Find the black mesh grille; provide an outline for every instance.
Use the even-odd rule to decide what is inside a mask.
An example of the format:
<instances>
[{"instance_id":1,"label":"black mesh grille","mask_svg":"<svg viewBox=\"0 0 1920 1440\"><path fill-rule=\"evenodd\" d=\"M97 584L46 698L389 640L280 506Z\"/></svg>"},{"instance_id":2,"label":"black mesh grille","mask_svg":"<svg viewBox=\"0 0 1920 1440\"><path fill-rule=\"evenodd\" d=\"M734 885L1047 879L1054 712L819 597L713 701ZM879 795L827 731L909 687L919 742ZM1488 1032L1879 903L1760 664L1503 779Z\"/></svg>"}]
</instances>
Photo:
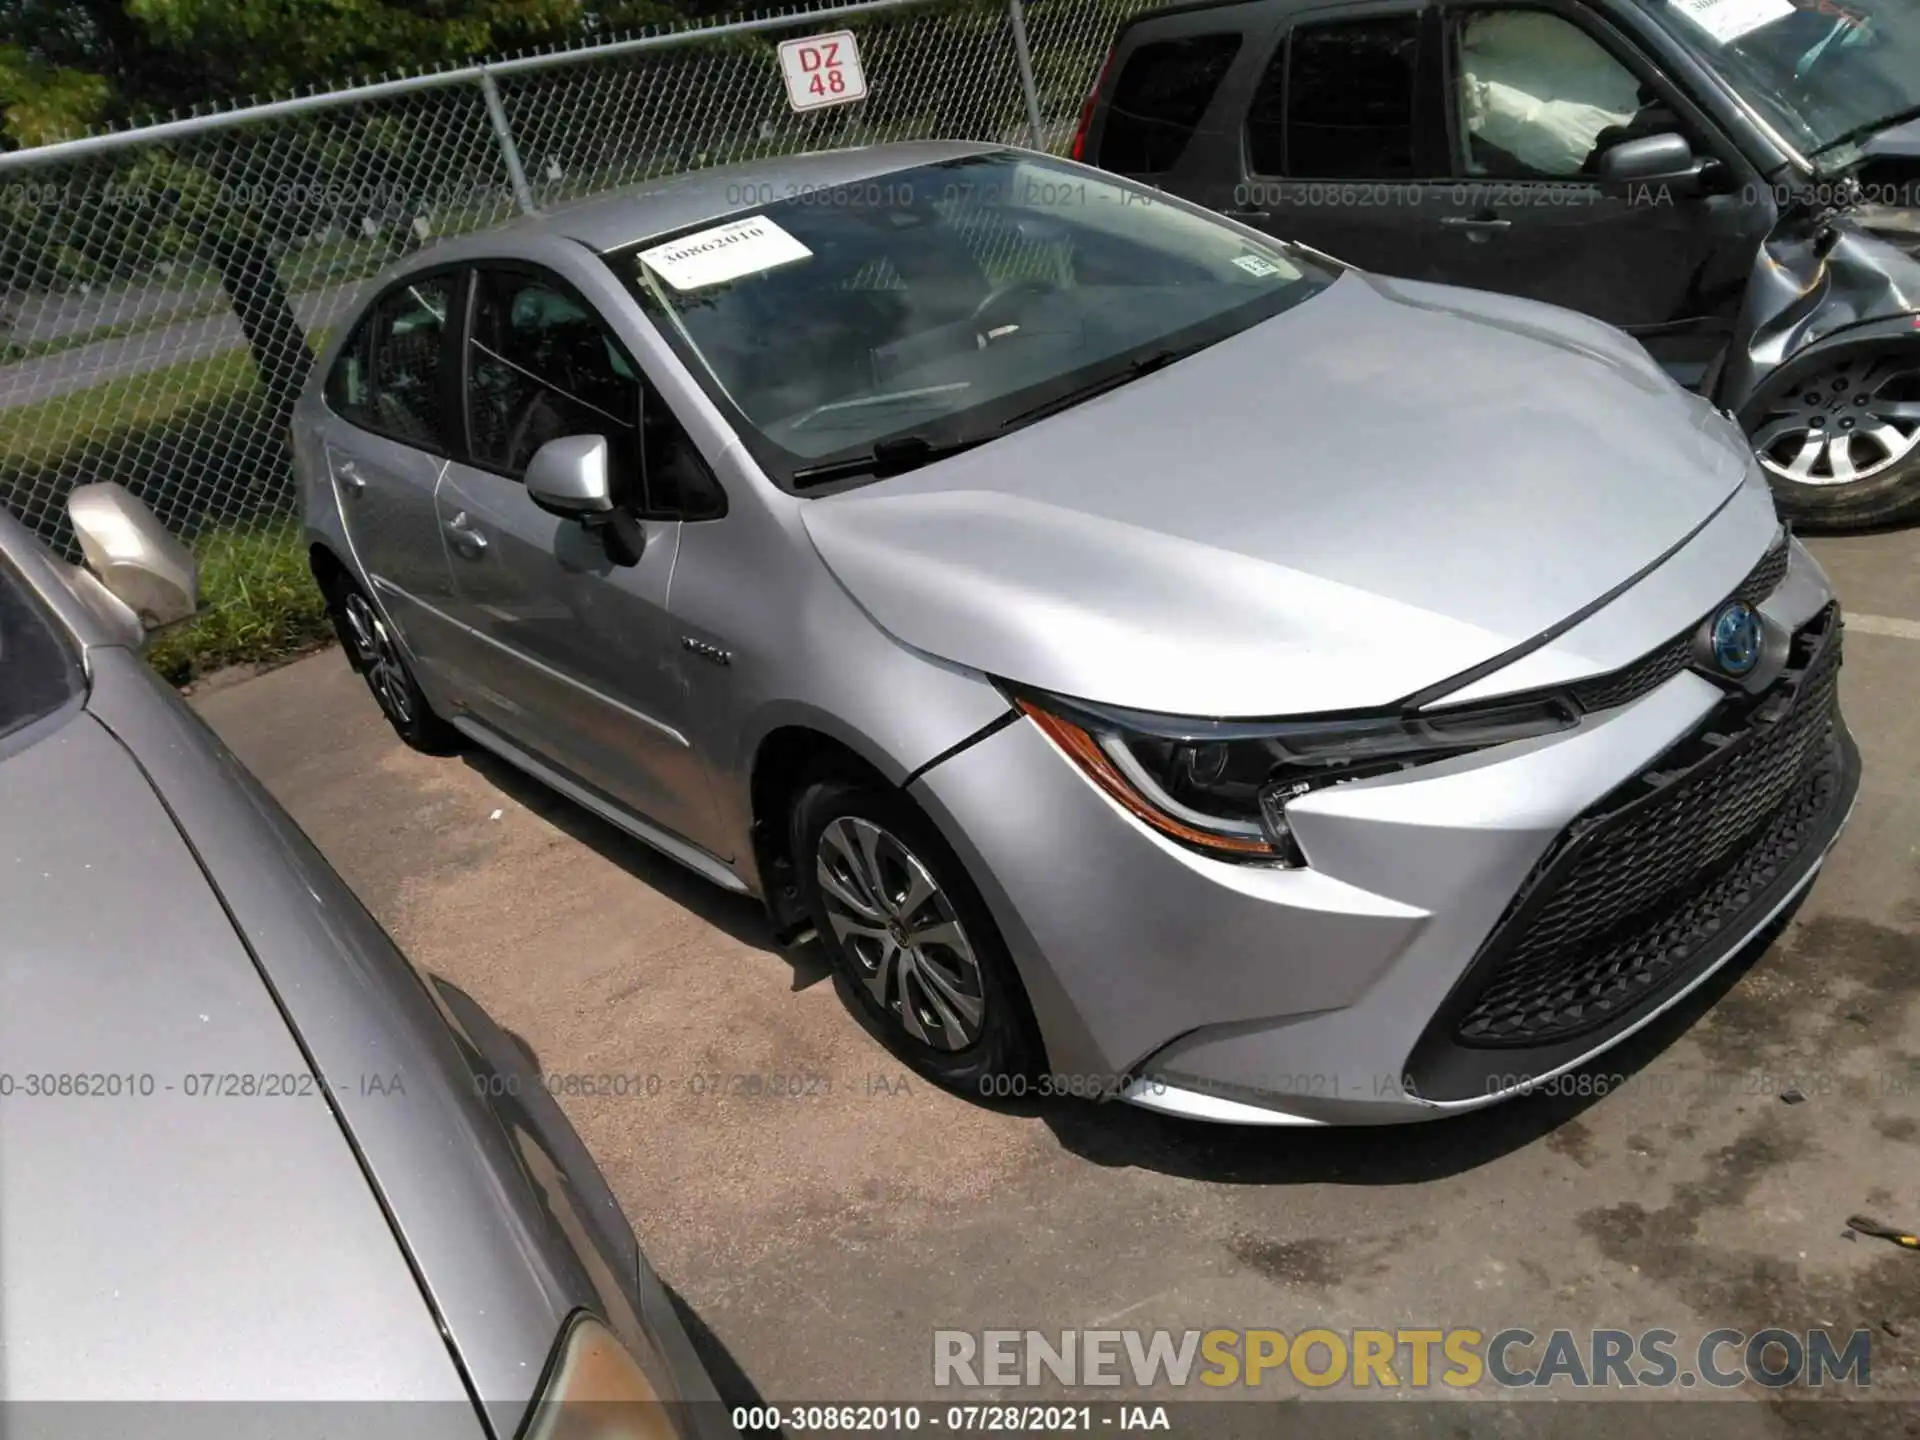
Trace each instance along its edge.
<instances>
[{"instance_id":1,"label":"black mesh grille","mask_svg":"<svg viewBox=\"0 0 1920 1440\"><path fill-rule=\"evenodd\" d=\"M1592 712L1625 705L1644 696L1687 667L1691 659L1693 631L1691 627L1662 646L1620 670L1579 683L1572 688L1574 696L1583 709ZM1760 561L1729 597L1756 607L1777 588L1786 572L1790 550L1783 537Z\"/></svg>"},{"instance_id":2,"label":"black mesh grille","mask_svg":"<svg viewBox=\"0 0 1920 1440\"><path fill-rule=\"evenodd\" d=\"M1841 643L1835 612L1829 611L1797 636L1793 665L1744 715L1714 714L1704 726L1575 825L1488 942L1485 952L1500 955L1482 989L1454 1025L1458 1043L1473 1046L1536 1046L1598 1028L1665 985L1716 934L1721 917L1739 913L1743 896L1784 863L1817 828L1838 783L1833 726Z\"/></svg>"},{"instance_id":3,"label":"black mesh grille","mask_svg":"<svg viewBox=\"0 0 1920 1440\"><path fill-rule=\"evenodd\" d=\"M1627 668L1574 686L1574 695L1581 707L1589 712L1603 710L1630 703L1657 688L1688 665L1692 648L1692 631L1675 638Z\"/></svg>"}]
</instances>

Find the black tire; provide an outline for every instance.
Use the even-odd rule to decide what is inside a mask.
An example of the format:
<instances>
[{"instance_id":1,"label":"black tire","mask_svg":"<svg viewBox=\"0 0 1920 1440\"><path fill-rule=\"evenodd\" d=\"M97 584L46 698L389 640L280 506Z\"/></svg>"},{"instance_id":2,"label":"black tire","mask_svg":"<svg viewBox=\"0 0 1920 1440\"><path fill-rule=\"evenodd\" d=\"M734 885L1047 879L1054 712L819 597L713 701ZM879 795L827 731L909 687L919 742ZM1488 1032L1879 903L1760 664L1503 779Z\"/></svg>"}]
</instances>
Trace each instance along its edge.
<instances>
[{"instance_id":1,"label":"black tire","mask_svg":"<svg viewBox=\"0 0 1920 1440\"><path fill-rule=\"evenodd\" d=\"M829 775L803 782L792 808L790 830L794 871L806 906L850 1008L895 1055L934 1083L974 1098L989 1098L1013 1088L1004 1083L1036 1074L1042 1062L1042 1046L1024 989L979 891L929 818L902 792L871 782ZM929 933L951 913L969 954L939 942L899 949L877 968L868 958L884 951L885 942L854 934L843 940L834 920L855 918L838 899L831 906L820 875L822 855L837 861L834 838L845 841L863 823L895 842L930 876L935 892L911 918L924 923L919 933ZM896 897L905 894L913 877L883 846L880 870ZM970 1000L976 990L981 1009L976 1033L969 1034L955 994ZM939 1023L941 993L946 995L945 1014L961 1022L957 1029ZM978 984L970 990L965 984L968 957ZM950 988L937 993L933 983L944 978ZM876 981L887 989L884 1001L876 992Z\"/></svg>"},{"instance_id":2,"label":"black tire","mask_svg":"<svg viewBox=\"0 0 1920 1440\"><path fill-rule=\"evenodd\" d=\"M381 711L401 740L412 748L428 754L445 755L459 750L463 742L459 732L433 711L379 611L352 579L338 574L325 586L330 620L353 669L362 676Z\"/></svg>"},{"instance_id":3,"label":"black tire","mask_svg":"<svg viewBox=\"0 0 1920 1440\"><path fill-rule=\"evenodd\" d=\"M1802 483L1781 472L1783 463L1807 433L1800 427L1817 412L1828 436L1839 437L1835 424L1879 423L1876 401L1885 396L1905 405L1920 405L1920 355L1910 359L1905 351L1862 349L1837 355L1814 374L1798 376L1791 384L1771 384L1766 400L1752 408L1752 434L1781 515L1806 534L1882 527L1920 515L1920 446L1863 478L1843 483ZM1871 399L1858 388L1846 393L1846 385L1871 386ZM1816 394L1830 402L1821 408L1810 404Z\"/></svg>"}]
</instances>

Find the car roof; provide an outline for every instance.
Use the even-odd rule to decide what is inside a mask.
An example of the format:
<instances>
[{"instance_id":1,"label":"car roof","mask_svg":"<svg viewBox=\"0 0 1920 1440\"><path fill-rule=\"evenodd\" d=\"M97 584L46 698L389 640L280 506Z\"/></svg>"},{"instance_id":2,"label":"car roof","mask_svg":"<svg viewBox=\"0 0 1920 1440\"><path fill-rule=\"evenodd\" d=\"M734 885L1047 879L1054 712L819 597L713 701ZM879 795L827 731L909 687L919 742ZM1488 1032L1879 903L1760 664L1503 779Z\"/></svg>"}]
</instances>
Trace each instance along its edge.
<instances>
[{"instance_id":1,"label":"car roof","mask_svg":"<svg viewBox=\"0 0 1920 1440\"><path fill-rule=\"evenodd\" d=\"M1259 11L1264 15L1280 15L1307 10L1336 12L1342 9L1370 4L1372 0L1177 0L1172 3L1145 10L1123 21L1116 35L1160 21L1203 12L1233 8Z\"/></svg>"},{"instance_id":2,"label":"car roof","mask_svg":"<svg viewBox=\"0 0 1920 1440\"><path fill-rule=\"evenodd\" d=\"M553 235L570 239L601 253L776 201L812 194L908 168L1012 148L988 143L948 141L914 141L777 156L674 174L525 217L475 234L453 238L418 253L413 263L452 260L510 236L519 241Z\"/></svg>"}]
</instances>

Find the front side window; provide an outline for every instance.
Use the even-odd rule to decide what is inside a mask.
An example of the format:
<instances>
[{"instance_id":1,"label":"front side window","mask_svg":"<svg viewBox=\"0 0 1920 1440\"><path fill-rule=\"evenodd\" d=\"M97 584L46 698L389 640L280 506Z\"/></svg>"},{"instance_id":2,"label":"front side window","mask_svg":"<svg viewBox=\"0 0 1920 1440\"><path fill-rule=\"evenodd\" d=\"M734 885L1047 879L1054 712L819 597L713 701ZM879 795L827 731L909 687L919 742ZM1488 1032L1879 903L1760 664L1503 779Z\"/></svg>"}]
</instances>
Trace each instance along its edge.
<instances>
[{"instance_id":1,"label":"front side window","mask_svg":"<svg viewBox=\"0 0 1920 1440\"><path fill-rule=\"evenodd\" d=\"M596 316L580 301L543 278L522 272L481 271L474 296L466 388L472 458L481 463L519 477L536 450L553 438L596 433L607 438L618 474L629 474L638 457L639 383L634 368Z\"/></svg>"},{"instance_id":2,"label":"front side window","mask_svg":"<svg viewBox=\"0 0 1920 1440\"><path fill-rule=\"evenodd\" d=\"M1408 15L1304 26L1294 31L1286 45L1285 134L1285 174L1306 179L1410 179L1414 173L1414 125L1419 37L1419 17Z\"/></svg>"},{"instance_id":3,"label":"front side window","mask_svg":"<svg viewBox=\"0 0 1920 1440\"><path fill-rule=\"evenodd\" d=\"M1782 138L1810 155L1843 146L1908 117L1920 104L1920 9L1909 0L1636 0L1669 31L1783 133Z\"/></svg>"},{"instance_id":4,"label":"front side window","mask_svg":"<svg viewBox=\"0 0 1920 1440\"><path fill-rule=\"evenodd\" d=\"M1330 272L1279 242L1255 238L1206 212L1127 182L1007 151L882 174L835 192L833 204L786 199L661 240L648 240L607 257L767 471L782 483L904 437L916 444L983 442L1024 421L1035 407L1068 405L1089 386L1229 336L1308 298L1332 280Z\"/></svg>"},{"instance_id":5,"label":"front side window","mask_svg":"<svg viewBox=\"0 0 1920 1440\"><path fill-rule=\"evenodd\" d=\"M605 324L584 302L553 280L530 271L484 270L477 276L470 332L466 393L471 458L519 478L536 451L550 440L583 433L607 439L618 501L646 513L706 519L724 509L717 486L683 428L640 378L639 370Z\"/></svg>"},{"instance_id":6,"label":"front side window","mask_svg":"<svg viewBox=\"0 0 1920 1440\"><path fill-rule=\"evenodd\" d=\"M454 296L455 278L444 274L407 282L380 301L368 319L365 357L352 363L364 366L364 373L337 367L350 409L340 410L344 417L393 437L434 450L449 449L443 418L443 343Z\"/></svg>"},{"instance_id":7,"label":"front side window","mask_svg":"<svg viewBox=\"0 0 1920 1440\"><path fill-rule=\"evenodd\" d=\"M83 681L79 665L24 582L6 562L0 558L0 740L51 713L80 693Z\"/></svg>"},{"instance_id":8,"label":"front side window","mask_svg":"<svg viewBox=\"0 0 1920 1440\"><path fill-rule=\"evenodd\" d=\"M1624 136L1643 105L1641 83L1595 39L1561 16L1534 10L1471 11L1456 17L1453 84L1461 168L1465 174L1569 179L1591 173L1599 151Z\"/></svg>"},{"instance_id":9,"label":"front side window","mask_svg":"<svg viewBox=\"0 0 1920 1440\"><path fill-rule=\"evenodd\" d=\"M1146 43L1131 51L1114 85L1101 140L1098 164L1117 173L1145 175L1164 172L1175 166L1211 103L1241 44L1239 33L1219 33Z\"/></svg>"}]
</instances>

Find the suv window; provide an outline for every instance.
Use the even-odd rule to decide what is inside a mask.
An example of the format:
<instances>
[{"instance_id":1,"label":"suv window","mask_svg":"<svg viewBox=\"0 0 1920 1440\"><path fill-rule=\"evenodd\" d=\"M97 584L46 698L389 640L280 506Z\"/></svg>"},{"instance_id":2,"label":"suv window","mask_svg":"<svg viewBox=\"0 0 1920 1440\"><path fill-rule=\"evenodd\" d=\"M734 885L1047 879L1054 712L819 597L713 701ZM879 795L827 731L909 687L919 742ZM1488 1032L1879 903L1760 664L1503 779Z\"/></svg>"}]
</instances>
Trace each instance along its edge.
<instances>
[{"instance_id":1,"label":"suv window","mask_svg":"<svg viewBox=\"0 0 1920 1440\"><path fill-rule=\"evenodd\" d=\"M328 376L325 394L329 407L350 422L431 450L449 449L443 423L442 357L447 318L451 311L456 280L443 273L406 283L379 301L340 354Z\"/></svg>"},{"instance_id":2,"label":"suv window","mask_svg":"<svg viewBox=\"0 0 1920 1440\"><path fill-rule=\"evenodd\" d=\"M1167 171L1179 160L1238 52L1242 37L1237 33L1217 33L1142 44L1130 54L1114 84L1097 160L1103 168L1123 174L1152 174Z\"/></svg>"},{"instance_id":3,"label":"suv window","mask_svg":"<svg viewBox=\"0 0 1920 1440\"><path fill-rule=\"evenodd\" d=\"M1414 123L1419 34L1419 17L1408 15L1302 26L1276 53L1254 100L1248 123L1249 158L1256 172L1312 179L1409 179L1414 174Z\"/></svg>"},{"instance_id":4,"label":"suv window","mask_svg":"<svg viewBox=\"0 0 1920 1440\"><path fill-rule=\"evenodd\" d=\"M720 512L719 492L685 433L658 398L646 395L637 367L595 312L557 282L529 272L490 269L478 275L470 333L466 397L471 457L476 461L519 478L535 451L550 440L576 434L599 434L608 441L619 502L646 512L699 518ZM639 491L644 443L646 494Z\"/></svg>"},{"instance_id":5,"label":"suv window","mask_svg":"<svg viewBox=\"0 0 1920 1440\"><path fill-rule=\"evenodd\" d=\"M80 692L82 674L21 578L0 558L0 739L51 713Z\"/></svg>"},{"instance_id":6,"label":"suv window","mask_svg":"<svg viewBox=\"0 0 1920 1440\"><path fill-rule=\"evenodd\" d=\"M1464 151L1457 160L1465 174L1566 179L1590 172L1599 150L1627 137L1643 107L1642 88L1636 77L1598 42L1572 22L1551 13L1526 10L1486 10L1460 15L1455 28L1454 100L1457 132ZM1662 114L1657 128L1673 128L1675 119L1646 91L1645 100Z\"/></svg>"}]
</instances>

